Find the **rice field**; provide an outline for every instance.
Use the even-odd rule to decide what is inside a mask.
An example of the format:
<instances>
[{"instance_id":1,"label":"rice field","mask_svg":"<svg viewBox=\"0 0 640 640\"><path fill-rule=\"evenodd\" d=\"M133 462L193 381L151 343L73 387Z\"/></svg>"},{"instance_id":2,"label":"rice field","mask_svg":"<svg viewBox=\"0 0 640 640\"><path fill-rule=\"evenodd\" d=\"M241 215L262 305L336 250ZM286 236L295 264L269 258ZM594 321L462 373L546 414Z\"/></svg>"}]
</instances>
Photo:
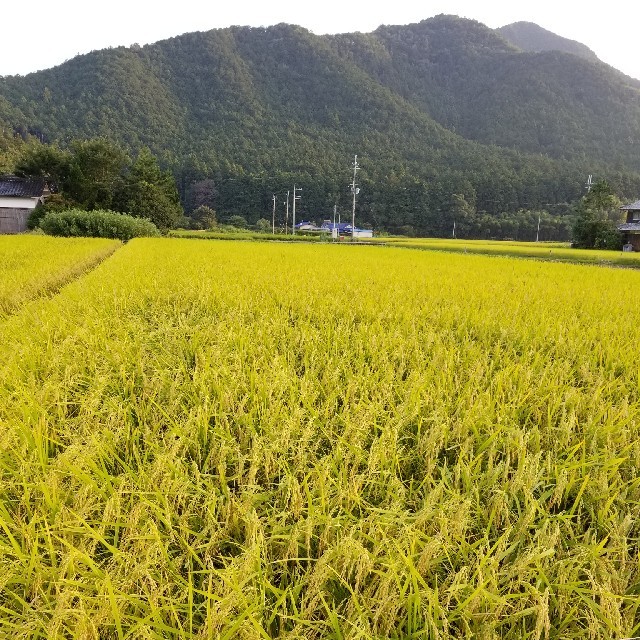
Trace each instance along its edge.
<instances>
[{"instance_id":1,"label":"rice field","mask_svg":"<svg viewBox=\"0 0 640 640\"><path fill-rule=\"evenodd\" d=\"M620 266L632 268L640 268L640 253L605 250L590 250L572 248L569 243L551 242L535 242L476 240L454 239L392 237L373 240L392 246L416 249L431 250L501 256L539 259L543 260L584 264L595 264L603 266Z\"/></svg>"},{"instance_id":2,"label":"rice field","mask_svg":"<svg viewBox=\"0 0 640 640\"><path fill-rule=\"evenodd\" d=\"M135 239L51 299L39 300L0 323L0 636L15 638L226 638L354 639L359 638L623 638L640 634L640 439L640 350L635 333L640 320L640 272L385 247Z\"/></svg>"},{"instance_id":3,"label":"rice field","mask_svg":"<svg viewBox=\"0 0 640 640\"><path fill-rule=\"evenodd\" d=\"M64 239L45 236L32 236L24 235L14 236L0 235L0 319L36 297L54 293L65 284L90 269L113 252L120 246L120 242L111 240L82 238Z\"/></svg>"}]
</instances>

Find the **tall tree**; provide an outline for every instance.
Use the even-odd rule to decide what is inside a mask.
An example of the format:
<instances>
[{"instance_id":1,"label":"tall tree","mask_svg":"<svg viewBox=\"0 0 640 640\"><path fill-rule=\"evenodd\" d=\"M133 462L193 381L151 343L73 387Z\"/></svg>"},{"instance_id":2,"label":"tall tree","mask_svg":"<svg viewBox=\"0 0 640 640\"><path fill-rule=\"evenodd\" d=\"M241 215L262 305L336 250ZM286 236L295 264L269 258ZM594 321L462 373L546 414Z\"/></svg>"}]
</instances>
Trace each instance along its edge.
<instances>
[{"instance_id":1,"label":"tall tree","mask_svg":"<svg viewBox=\"0 0 640 640\"><path fill-rule=\"evenodd\" d=\"M621 203L611 187L606 181L602 180L594 184L590 191L581 199L575 209L575 220L572 231L574 245L585 248L619 248L622 241L621 236L616 227L621 218L620 207Z\"/></svg>"},{"instance_id":2,"label":"tall tree","mask_svg":"<svg viewBox=\"0 0 640 640\"><path fill-rule=\"evenodd\" d=\"M176 224L183 214L174 178L171 173L162 171L157 160L148 148L143 148L131 166L118 195L116 205L118 209L134 216L149 219L161 230L167 230Z\"/></svg>"},{"instance_id":3,"label":"tall tree","mask_svg":"<svg viewBox=\"0 0 640 640\"><path fill-rule=\"evenodd\" d=\"M70 197L87 209L109 209L114 207L114 195L123 187L123 174L129 162L126 152L119 146L104 138L96 138L91 140L79 141L74 141L71 146L72 157L65 191L65 195Z\"/></svg>"}]
</instances>

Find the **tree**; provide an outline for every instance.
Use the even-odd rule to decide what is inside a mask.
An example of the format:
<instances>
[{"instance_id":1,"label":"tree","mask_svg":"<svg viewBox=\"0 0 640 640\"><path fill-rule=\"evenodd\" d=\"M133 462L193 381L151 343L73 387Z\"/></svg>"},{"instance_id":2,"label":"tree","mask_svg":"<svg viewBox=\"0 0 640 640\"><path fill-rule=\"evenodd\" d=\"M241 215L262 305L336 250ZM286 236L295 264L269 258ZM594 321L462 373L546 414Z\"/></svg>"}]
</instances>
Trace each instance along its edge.
<instances>
[{"instance_id":1,"label":"tree","mask_svg":"<svg viewBox=\"0 0 640 640\"><path fill-rule=\"evenodd\" d=\"M215 210L207 206L202 205L195 209L188 218L190 227L193 229L210 229L217 226L217 219Z\"/></svg>"},{"instance_id":2,"label":"tree","mask_svg":"<svg viewBox=\"0 0 640 640\"><path fill-rule=\"evenodd\" d=\"M272 222L264 218L260 218L256 223L255 227L259 232L264 233L268 233L272 231Z\"/></svg>"},{"instance_id":3,"label":"tree","mask_svg":"<svg viewBox=\"0 0 640 640\"><path fill-rule=\"evenodd\" d=\"M227 223L232 226L239 228L246 229L248 225L246 218L240 215L232 215L227 219Z\"/></svg>"},{"instance_id":4,"label":"tree","mask_svg":"<svg viewBox=\"0 0 640 640\"><path fill-rule=\"evenodd\" d=\"M132 165L117 196L115 205L117 209L134 216L149 219L160 229L164 231L172 227L181 219L183 212L179 200L174 178L169 172L163 172L160 168L156 159L148 148L143 148Z\"/></svg>"},{"instance_id":5,"label":"tree","mask_svg":"<svg viewBox=\"0 0 640 640\"><path fill-rule=\"evenodd\" d=\"M64 189L68 181L72 156L69 152L60 150L57 146L40 144L35 141L26 146L16 164L15 171L17 175L27 177L43 177L51 179L59 189Z\"/></svg>"},{"instance_id":6,"label":"tree","mask_svg":"<svg viewBox=\"0 0 640 640\"><path fill-rule=\"evenodd\" d=\"M68 176L63 186L65 196L70 197L85 208L90 210L99 208L104 209L112 208L115 194L123 187L123 174L129 163L129 159L125 151L117 145L104 138L96 138L91 140L79 141L74 141L71 146L72 154Z\"/></svg>"},{"instance_id":7,"label":"tree","mask_svg":"<svg viewBox=\"0 0 640 640\"><path fill-rule=\"evenodd\" d=\"M575 219L572 231L574 245L583 248L595 248L620 249L622 239L616 224L620 219L620 201L606 181L602 180L594 184L591 189L579 202L575 209Z\"/></svg>"}]
</instances>

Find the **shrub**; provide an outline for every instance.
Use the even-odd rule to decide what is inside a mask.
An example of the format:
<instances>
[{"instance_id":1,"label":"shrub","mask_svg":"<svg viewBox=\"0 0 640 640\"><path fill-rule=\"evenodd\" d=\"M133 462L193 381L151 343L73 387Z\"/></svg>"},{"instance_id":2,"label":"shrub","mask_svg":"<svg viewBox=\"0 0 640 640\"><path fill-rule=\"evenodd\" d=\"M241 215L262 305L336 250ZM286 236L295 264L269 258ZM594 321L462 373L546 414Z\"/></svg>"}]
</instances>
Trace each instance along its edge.
<instances>
[{"instance_id":1,"label":"shrub","mask_svg":"<svg viewBox=\"0 0 640 640\"><path fill-rule=\"evenodd\" d=\"M159 232L156 226L147 219L138 218L105 210L86 211L78 209L73 209L54 213L47 213L40 223L42 230L49 235L69 237L74 236L111 238L126 241L134 237L147 236L158 236Z\"/></svg>"},{"instance_id":2,"label":"shrub","mask_svg":"<svg viewBox=\"0 0 640 640\"><path fill-rule=\"evenodd\" d=\"M268 233L272 232L272 222L264 218L262 218L257 221L255 226L257 231L264 233Z\"/></svg>"}]
</instances>

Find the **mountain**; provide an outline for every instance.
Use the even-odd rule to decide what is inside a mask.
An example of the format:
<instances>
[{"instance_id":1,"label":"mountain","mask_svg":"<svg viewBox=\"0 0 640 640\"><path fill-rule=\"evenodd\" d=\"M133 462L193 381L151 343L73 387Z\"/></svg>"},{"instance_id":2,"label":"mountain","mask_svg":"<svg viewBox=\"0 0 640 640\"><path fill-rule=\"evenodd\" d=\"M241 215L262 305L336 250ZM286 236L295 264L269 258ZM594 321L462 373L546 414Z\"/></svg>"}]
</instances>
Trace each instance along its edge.
<instances>
[{"instance_id":1,"label":"mountain","mask_svg":"<svg viewBox=\"0 0 640 640\"><path fill-rule=\"evenodd\" d=\"M531 52L556 51L573 54L591 62L595 62L599 60L594 52L584 44L560 36L533 23L521 21L506 25L495 30L499 34L506 40L523 51Z\"/></svg>"},{"instance_id":2,"label":"mountain","mask_svg":"<svg viewBox=\"0 0 640 640\"><path fill-rule=\"evenodd\" d=\"M185 203L194 184L208 179L216 181L215 207L220 211L270 217L271 195L289 190L294 181L304 186L303 204L311 211L330 211L334 203L347 207L349 164L357 152L362 166L359 208L367 219L380 227L411 227L432 233L445 233L454 218L538 208L560 211L581 194L587 174L608 178L623 196L640 194L640 92L624 75L602 64L557 51L524 52L481 23L450 16L439 16L410 26L382 26L372 33L317 36L300 27L282 24L267 28L236 27L187 34L142 47L106 49L80 56L55 68L27 75L0 78L0 126L65 146L72 138L105 136L133 150L147 144L175 174Z\"/></svg>"}]
</instances>

